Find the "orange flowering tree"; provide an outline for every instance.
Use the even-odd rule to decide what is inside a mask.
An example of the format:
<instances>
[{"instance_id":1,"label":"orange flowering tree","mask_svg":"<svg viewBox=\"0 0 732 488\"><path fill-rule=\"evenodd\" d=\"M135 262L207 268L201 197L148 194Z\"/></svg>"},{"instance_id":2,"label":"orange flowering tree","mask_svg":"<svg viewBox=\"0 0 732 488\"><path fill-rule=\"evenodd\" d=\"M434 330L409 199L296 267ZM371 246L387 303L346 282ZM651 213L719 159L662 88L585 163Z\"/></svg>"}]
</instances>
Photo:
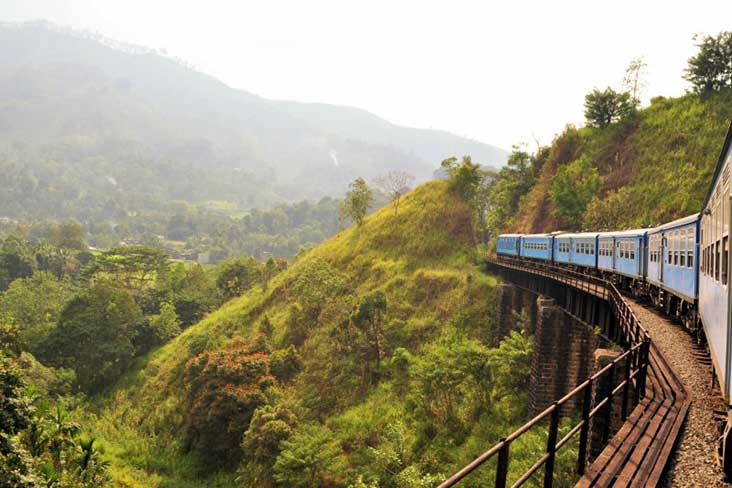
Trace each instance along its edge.
<instances>
[{"instance_id":1,"label":"orange flowering tree","mask_svg":"<svg viewBox=\"0 0 732 488\"><path fill-rule=\"evenodd\" d=\"M264 338L260 337L256 342L248 343L237 337L221 349L205 351L193 357L186 363L184 380L188 393L189 407L186 424L187 448L197 450L207 458L225 463L236 462L240 455L240 443L256 408L266 403L265 391L275 381L270 372L270 350Z\"/></svg>"}]
</instances>

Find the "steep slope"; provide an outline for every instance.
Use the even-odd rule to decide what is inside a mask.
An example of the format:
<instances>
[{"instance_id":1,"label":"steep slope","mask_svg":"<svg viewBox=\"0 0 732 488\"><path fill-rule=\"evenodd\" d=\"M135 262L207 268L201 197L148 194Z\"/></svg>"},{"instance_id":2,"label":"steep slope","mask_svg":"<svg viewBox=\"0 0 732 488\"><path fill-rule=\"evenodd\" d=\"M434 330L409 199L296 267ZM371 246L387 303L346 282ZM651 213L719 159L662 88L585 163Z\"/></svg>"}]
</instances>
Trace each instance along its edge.
<instances>
[{"instance_id":1,"label":"steep slope","mask_svg":"<svg viewBox=\"0 0 732 488\"><path fill-rule=\"evenodd\" d=\"M574 230L584 229L603 230L657 225L699 211L717 161L726 130L732 118L732 92L728 90L703 97L691 94L678 98L655 97L650 105L627 120L604 128L568 128L556 138L551 146L541 151L536 157L537 179L533 187L522 199L518 210L508 228L520 232L547 232L559 229ZM600 191L580 213L580 219L569 221L556 216L557 205L550 193L558 171L581 158L588 158L604 180Z\"/></svg>"},{"instance_id":2,"label":"steep slope","mask_svg":"<svg viewBox=\"0 0 732 488\"><path fill-rule=\"evenodd\" d=\"M343 446L350 466L335 485L342 486L352 470L376 469L369 460L369 446L377 446L390 425L404 425L416 459L431 459L424 469L449 470L466 461L500 433L500 426L521 416L521 392L514 397L518 404L499 415L483 402L477 402L480 420L466 420L459 429L455 419L419 434L426 413L413 403L416 393L403 382L410 380L404 364L419 364L423 355L433 354L448 338L469 349L467 363L448 353L444 358L472 365L492 340L492 316L494 279L482 274L473 263L475 240L472 211L447 189L445 181L424 184L406 196L397 216L389 205L367 218L363 226L347 229L303 256L271 281L265 290L259 287L232 301L154 353L107 396L92 402L87 422L105 447L116 482L124 486L228 486L236 474L211 469L192 453L185 454L184 428L189 407L183 373L188 360L203 350L219 350L239 337L248 340L264 329L274 349L282 351L294 343L303 363L301 372L289 381L281 381L270 394L278 404L292 405L301 422L323 422ZM340 329L363 297L381 290L387 302L383 341L384 354L378 383L363 382L363 365L344 349L350 346L338 340ZM467 401L474 396L466 390L452 401L463 415L468 415ZM483 381L495 382L499 379L482 370ZM454 388L467 388L463 382Z\"/></svg>"},{"instance_id":3,"label":"steep slope","mask_svg":"<svg viewBox=\"0 0 732 488\"><path fill-rule=\"evenodd\" d=\"M305 114L295 104L268 100L224 85L219 81L160 54L135 47L117 45L39 23L19 25L0 25L0 162L4 169L0 189L10 193L21 187L2 207L4 216L63 216L83 212L83 207L100 207L107 215L161 204L159 200L180 199L192 201L229 199L243 206L262 206L278 200L341 194L356 176L371 177L390 169L410 170L423 182L444 157L471 152L490 159L484 163L502 164L506 154L496 148L445 133L430 132L394 126L366 112L345 107L312 106ZM35 215L29 211L43 203Z\"/></svg>"}]
</instances>

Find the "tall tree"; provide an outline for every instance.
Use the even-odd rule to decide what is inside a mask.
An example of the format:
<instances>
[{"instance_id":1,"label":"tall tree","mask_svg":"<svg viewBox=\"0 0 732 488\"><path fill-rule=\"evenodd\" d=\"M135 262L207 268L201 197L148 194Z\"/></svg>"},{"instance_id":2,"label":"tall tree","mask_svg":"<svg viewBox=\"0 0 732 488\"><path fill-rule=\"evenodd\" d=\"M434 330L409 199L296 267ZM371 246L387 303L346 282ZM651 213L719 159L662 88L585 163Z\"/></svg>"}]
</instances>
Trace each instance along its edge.
<instances>
[{"instance_id":1,"label":"tall tree","mask_svg":"<svg viewBox=\"0 0 732 488\"><path fill-rule=\"evenodd\" d=\"M389 172L376 178L374 182L378 189L388 195L393 206L395 215L397 215L402 196L408 191L415 180L415 176L405 171L389 171Z\"/></svg>"},{"instance_id":2,"label":"tall tree","mask_svg":"<svg viewBox=\"0 0 732 488\"><path fill-rule=\"evenodd\" d=\"M699 41L697 45L699 49L696 55L690 58L683 78L691 83L695 92L700 94L732 87L732 31L724 31L715 36L694 37L694 41Z\"/></svg>"},{"instance_id":3,"label":"tall tree","mask_svg":"<svg viewBox=\"0 0 732 488\"><path fill-rule=\"evenodd\" d=\"M619 93L609 87L602 91L595 89L585 96L585 117L589 125L601 128L623 119L632 114L635 108L634 104L629 93Z\"/></svg>"},{"instance_id":4,"label":"tall tree","mask_svg":"<svg viewBox=\"0 0 732 488\"><path fill-rule=\"evenodd\" d=\"M442 161L441 165L448 173L448 181L450 188L460 196L466 202L473 203L473 200L483 179L484 175L478 164L473 163L470 156L464 156L460 162L455 156Z\"/></svg>"},{"instance_id":5,"label":"tall tree","mask_svg":"<svg viewBox=\"0 0 732 488\"><path fill-rule=\"evenodd\" d=\"M140 310L128 292L108 283L100 282L79 294L68 303L61 314L58 326L50 333L39 354L40 358L54 366L72 368L76 371L78 381L81 387L88 392L95 392L114 381L123 373L132 361L135 351L133 343L134 327L142 318Z\"/></svg>"},{"instance_id":6,"label":"tall tree","mask_svg":"<svg viewBox=\"0 0 732 488\"><path fill-rule=\"evenodd\" d=\"M354 222L359 226L363 224L363 220L371 207L374 199L373 193L363 178L359 177L350 184L350 188L341 204L340 208L341 220L349 219Z\"/></svg>"},{"instance_id":7,"label":"tall tree","mask_svg":"<svg viewBox=\"0 0 732 488\"><path fill-rule=\"evenodd\" d=\"M644 76L648 65L644 57L640 57L632 59L626 70L623 82L623 86L628 93L630 93L633 104L637 107L640 103L640 97L646 85Z\"/></svg>"},{"instance_id":8,"label":"tall tree","mask_svg":"<svg viewBox=\"0 0 732 488\"><path fill-rule=\"evenodd\" d=\"M122 283L127 290L138 295L147 285L151 285L157 277L167 271L169 264L169 258L163 250L142 246L127 246L114 248L97 257L89 266L85 272L105 278L109 276L113 276Z\"/></svg>"}]
</instances>

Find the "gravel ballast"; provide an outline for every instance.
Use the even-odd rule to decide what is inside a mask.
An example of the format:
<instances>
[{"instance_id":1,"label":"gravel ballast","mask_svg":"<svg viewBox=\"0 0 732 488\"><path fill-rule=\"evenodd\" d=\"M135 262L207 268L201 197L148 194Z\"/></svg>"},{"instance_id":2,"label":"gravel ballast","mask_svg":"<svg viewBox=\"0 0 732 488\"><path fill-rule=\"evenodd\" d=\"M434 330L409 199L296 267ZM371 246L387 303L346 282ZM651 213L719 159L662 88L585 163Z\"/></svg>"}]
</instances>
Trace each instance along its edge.
<instances>
[{"instance_id":1,"label":"gravel ballast","mask_svg":"<svg viewBox=\"0 0 732 488\"><path fill-rule=\"evenodd\" d=\"M626 297L644 327L648 330L652 340L664 356L671 367L685 385L691 399L691 406L676 449L671 458L663 486L678 487L701 487L732 486L724 482L723 475L716 458L719 422L715 418L715 411L725 411L720 391L711 384L712 368L702 349L697 346L690 335L679 325L667 319L654 309Z\"/></svg>"}]
</instances>

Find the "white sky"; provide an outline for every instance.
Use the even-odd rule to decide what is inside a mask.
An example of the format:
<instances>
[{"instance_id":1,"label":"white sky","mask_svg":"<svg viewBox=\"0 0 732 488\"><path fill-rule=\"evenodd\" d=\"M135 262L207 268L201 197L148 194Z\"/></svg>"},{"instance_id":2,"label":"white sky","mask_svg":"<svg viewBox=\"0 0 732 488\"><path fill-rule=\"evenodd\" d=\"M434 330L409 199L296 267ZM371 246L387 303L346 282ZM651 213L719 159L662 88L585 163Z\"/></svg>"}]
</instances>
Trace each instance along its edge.
<instances>
[{"instance_id":1,"label":"white sky","mask_svg":"<svg viewBox=\"0 0 732 488\"><path fill-rule=\"evenodd\" d=\"M688 57L694 52L693 33L712 33L732 29L732 0L663 1L633 0L593 1L424 1L228 0L123 0L0 0L0 21L46 20L67 26L95 31L112 38L154 48L162 48L232 86L270 98L322 102L360 107L401 125L442 129L507 148L518 142L547 144L568 123L583 123L583 95L594 87L619 86L628 62L634 57L645 56L649 65L644 103L653 95L680 96L687 86L681 77Z\"/></svg>"}]
</instances>

